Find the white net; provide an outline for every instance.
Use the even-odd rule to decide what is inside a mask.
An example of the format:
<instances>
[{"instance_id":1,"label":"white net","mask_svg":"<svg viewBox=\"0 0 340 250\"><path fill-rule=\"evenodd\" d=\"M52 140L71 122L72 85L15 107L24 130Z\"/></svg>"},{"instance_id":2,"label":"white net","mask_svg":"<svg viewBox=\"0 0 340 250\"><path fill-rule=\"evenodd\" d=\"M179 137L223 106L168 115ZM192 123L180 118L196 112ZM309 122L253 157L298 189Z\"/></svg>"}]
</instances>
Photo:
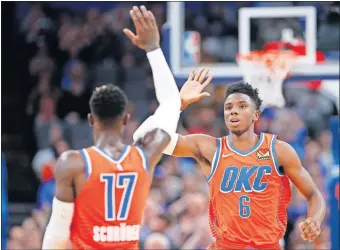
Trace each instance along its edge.
<instances>
[{"instance_id":1,"label":"white net","mask_svg":"<svg viewBox=\"0 0 340 250\"><path fill-rule=\"evenodd\" d=\"M254 51L247 55L239 55L238 59L238 63L244 75L244 80L256 88L258 88L260 96L263 101L263 107L273 106L282 107L285 105L284 98L282 94L282 84L288 73L296 60L295 52L287 51Z\"/></svg>"}]
</instances>

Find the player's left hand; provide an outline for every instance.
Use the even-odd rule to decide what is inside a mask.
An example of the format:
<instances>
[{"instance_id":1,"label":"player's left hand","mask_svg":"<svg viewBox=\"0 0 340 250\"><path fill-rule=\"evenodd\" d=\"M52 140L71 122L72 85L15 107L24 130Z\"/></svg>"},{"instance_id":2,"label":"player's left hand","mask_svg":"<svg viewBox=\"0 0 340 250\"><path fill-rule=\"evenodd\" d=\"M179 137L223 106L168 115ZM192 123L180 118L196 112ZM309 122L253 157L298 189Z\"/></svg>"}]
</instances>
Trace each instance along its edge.
<instances>
[{"instance_id":1,"label":"player's left hand","mask_svg":"<svg viewBox=\"0 0 340 250\"><path fill-rule=\"evenodd\" d=\"M211 95L207 92L202 92L210 83L214 75L210 74L206 80L206 78L209 72L209 69L205 68L201 68L196 74L195 71L196 70L192 70L188 78L188 79L182 87L180 91L181 103L182 103L181 108L181 110L183 110L190 104L198 101L205 97L207 97Z\"/></svg>"},{"instance_id":2,"label":"player's left hand","mask_svg":"<svg viewBox=\"0 0 340 250\"><path fill-rule=\"evenodd\" d=\"M153 51L154 50L160 48L160 36L156 20L153 14L149 9L148 11L144 5L139 8L135 5L130 11L130 15L136 30L136 35L130 30L126 28L123 31L126 35L132 42L133 44L147 52Z\"/></svg>"},{"instance_id":3,"label":"player's left hand","mask_svg":"<svg viewBox=\"0 0 340 250\"><path fill-rule=\"evenodd\" d=\"M314 241L319 235L321 233L320 224L317 220L311 217L309 217L303 222L299 225L299 229L300 229L302 239L306 241Z\"/></svg>"}]
</instances>

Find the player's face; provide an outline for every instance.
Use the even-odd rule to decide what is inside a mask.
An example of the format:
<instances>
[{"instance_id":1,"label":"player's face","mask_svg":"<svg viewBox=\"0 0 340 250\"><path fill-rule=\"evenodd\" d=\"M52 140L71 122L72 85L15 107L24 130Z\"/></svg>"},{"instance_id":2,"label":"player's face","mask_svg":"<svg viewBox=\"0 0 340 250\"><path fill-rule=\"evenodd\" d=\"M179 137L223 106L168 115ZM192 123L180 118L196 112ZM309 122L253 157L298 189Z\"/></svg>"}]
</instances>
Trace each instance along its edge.
<instances>
[{"instance_id":1,"label":"player's face","mask_svg":"<svg viewBox=\"0 0 340 250\"><path fill-rule=\"evenodd\" d=\"M246 131L254 124L254 122L258 120L259 116L259 112L255 110L255 107L253 102L249 96L244 94L239 93L235 93L228 96L224 104L224 116L226 125L230 132L239 135L243 134Z\"/></svg>"}]
</instances>

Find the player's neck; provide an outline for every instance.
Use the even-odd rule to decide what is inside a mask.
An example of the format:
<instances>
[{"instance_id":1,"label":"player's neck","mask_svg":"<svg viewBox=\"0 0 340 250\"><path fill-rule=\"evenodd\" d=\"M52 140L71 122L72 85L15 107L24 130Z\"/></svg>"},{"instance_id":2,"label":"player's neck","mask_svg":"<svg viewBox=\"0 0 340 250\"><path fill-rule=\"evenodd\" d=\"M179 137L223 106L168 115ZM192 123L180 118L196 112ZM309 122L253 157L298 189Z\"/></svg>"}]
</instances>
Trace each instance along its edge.
<instances>
[{"instance_id":1,"label":"player's neck","mask_svg":"<svg viewBox=\"0 0 340 250\"><path fill-rule=\"evenodd\" d=\"M102 130L95 132L94 133L94 141L96 146L100 147L104 147L109 145L113 146L114 145L119 145L123 144L122 134L121 131L119 131L111 129L106 129L108 130Z\"/></svg>"},{"instance_id":2,"label":"player's neck","mask_svg":"<svg viewBox=\"0 0 340 250\"><path fill-rule=\"evenodd\" d=\"M252 130L244 132L242 135L236 135L232 133L230 133L229 137L229 141L234 147L239 149L241 150L245 150L248 149L243 147L249 147L249 145L254 145L258 142L259 138L257 134L256 135Z\"/></svg>"}]
</instances>

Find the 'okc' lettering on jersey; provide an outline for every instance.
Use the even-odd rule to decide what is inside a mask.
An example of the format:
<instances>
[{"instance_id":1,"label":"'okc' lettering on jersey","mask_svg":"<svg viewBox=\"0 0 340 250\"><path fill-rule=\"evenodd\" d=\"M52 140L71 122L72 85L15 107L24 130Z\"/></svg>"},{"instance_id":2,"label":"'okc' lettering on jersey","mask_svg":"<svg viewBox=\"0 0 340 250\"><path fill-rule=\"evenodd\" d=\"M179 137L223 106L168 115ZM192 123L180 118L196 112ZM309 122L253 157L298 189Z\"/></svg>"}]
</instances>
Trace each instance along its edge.
<instances>
[{"instance_id":1,"label":"'okc' lettering on jersey","mask_svg":"<svg viewBox=\"0 0 340 250\"><path fill-rule=\"evenodd\" d=\"M264 191L269 184L261 179L266 175L270 175L272 172L272 168L268 165L263 166L255 166L247 167L249 166L244 166L240 168L235 166L231 166L225 169L224 173L220 187L220 191L224 193L228 193L232 191L237 192L242 192L242 188L244 192L260 192ZM253 175L255 175L255 178L252 184L250 180Z\"/></svg>"}]
</instances>

